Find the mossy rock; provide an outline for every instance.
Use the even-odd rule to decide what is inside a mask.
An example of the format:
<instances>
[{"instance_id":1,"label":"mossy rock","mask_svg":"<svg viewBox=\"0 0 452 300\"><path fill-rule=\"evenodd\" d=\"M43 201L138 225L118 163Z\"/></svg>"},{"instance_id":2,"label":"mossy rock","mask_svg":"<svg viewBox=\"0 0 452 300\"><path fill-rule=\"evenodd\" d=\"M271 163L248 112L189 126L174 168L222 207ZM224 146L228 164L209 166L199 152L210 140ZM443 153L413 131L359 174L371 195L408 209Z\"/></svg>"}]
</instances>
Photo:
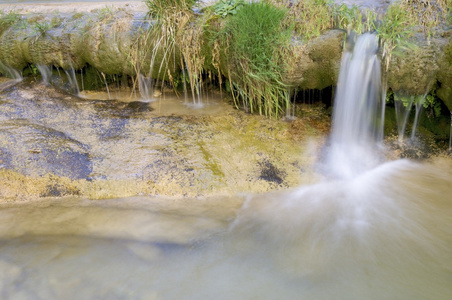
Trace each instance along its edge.
<instances>
[{"instance_id":1,"label":"mossy rock","mask_svg":"<svg viewBox=\"0 0 452 300\"><path fill-rule=\"evenodd\" d=\"M407 49L402 51L393 53L387 73L388 83L388 87L395 91L411 95L420 95L425 94L430 90L440 68L440 58L442 54L442 45L443 41L440 39L434 39L429 43L422 36L414 41L415 46L411 49Z\"/></svg>"},{"instance_id":2,"label":"mossy rock","mask_svg":"<svg viewBox=\"0 0 452 300\"><path fill-rule=\"evenodd\" d=\"M437 97L441 98L450 111L452 111L452 37L450 37L447 45L445 48L444 56L440 62L441 67L438 73L438 80L441 86L437 91Z\"/></svg>"},{"instance_id":3,"label":"mossy rock","mask_svg":"<svg viewBox=\"0 0 452 300\"><path fill-rule=\"evenodd\" d=\"M18 30L14 27L11 27L7 30L6 30L0 38L0 61L6 65L17 70L21 70L26 67L28 62L26 57L22 49L22 41L26 39L31 33L31 29L26 29Z\"/></svg>"},{"instance_id":4,"label":"mossy rock","mask_svg":"<svg viewBox=\"0 0 452 300\"><path fill-rule=\"evenodd\" d=\"M288 68L284 79L287 84L303 89L321 89L336 84L339 72L345 34L343 31L335 30L331 30L326 32L322 35L307 42L296 41L292 42L287 58L287 64Z\"/></svg>"}]
</instances>

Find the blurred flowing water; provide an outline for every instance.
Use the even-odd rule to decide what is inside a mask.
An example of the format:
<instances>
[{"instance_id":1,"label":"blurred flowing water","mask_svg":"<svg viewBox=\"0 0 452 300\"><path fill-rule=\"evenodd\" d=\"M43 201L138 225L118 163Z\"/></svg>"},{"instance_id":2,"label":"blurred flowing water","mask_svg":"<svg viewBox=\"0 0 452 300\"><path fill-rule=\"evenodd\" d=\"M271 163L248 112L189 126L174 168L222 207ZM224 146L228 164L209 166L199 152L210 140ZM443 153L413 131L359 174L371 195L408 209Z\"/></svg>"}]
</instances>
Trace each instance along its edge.
<instances>
[{"instance_id":1,"label":"blurred flowing water","mask_svg":"<svg viewBox=\"0 0 452 300\"><path fill-rule=\"evenodd\" d=\"M163 199L146 197L98 201L65 199L26 203L2 203L0 213L0 298L5 299L439 299L452 299L452 174L449 161L441 161L436 164L420 163L404 160L385 162L375 150L379 135L373 132L376 116L367 114L371 108L378 115L375 103L360 102L380 98L370 96L375 92L359 90L374 86L367 75L376 63L370 59L358 62L356 69L352 67L354 59L375 55L375 36L365 35L357 41L354 52L345 53L338 90L349 91L351 86L358 89L352 92L338 92L337 105L341 105L342 97L352 101L347 108L351 114L341 117L335 114L334 128L329 147L325 148L324 170L331 170L320 183L281 192L225 198L195 199ZM343 72L352 74L351 79L343 79Z\"/></svg>"},{"instance_id":2,"label":"blurred flowing water","mask_svg":"<svg viewBox=\"0 0 452 300\"><path fill-rule=\"evenodd\" d=\"M383 141L383 132L385 101L381 85L381 78L380 61L377 55L378 47L378 40L375 35L367 33L358 38L352 52L346 49L343 54L333 114L333 124L331 136L331 144L326 155L324 169L333 176L343 178L351 178L378 165L381 160L375 150L376 145Z\"/></svg>"}]
</instances>

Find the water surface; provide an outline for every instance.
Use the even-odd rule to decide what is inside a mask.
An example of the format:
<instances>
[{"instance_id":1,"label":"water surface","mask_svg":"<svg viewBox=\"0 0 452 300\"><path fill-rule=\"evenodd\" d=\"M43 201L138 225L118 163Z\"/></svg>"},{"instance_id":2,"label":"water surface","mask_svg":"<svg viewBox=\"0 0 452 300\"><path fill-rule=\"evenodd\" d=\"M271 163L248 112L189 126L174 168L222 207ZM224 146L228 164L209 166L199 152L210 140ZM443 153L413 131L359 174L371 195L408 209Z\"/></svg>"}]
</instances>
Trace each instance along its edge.
<instances>
[{"instance_id":1,"label":"water surface","mask_svg":"<svg viewBox=\"0 0 452 300\"><path fill-rule=\"evenodd\" d=\"M385 164L352 180L330 180L288 191L262 195L221 198L167 199L146 197L98 201L74 199L49 200L30 203L2 203L0 211L0 294L3 299L326 299L429 299L444 300L452 298L452 233L450 226L452 219L452 175L450 169L405 161L398 161Z\"/></svg>"}]
</instances>

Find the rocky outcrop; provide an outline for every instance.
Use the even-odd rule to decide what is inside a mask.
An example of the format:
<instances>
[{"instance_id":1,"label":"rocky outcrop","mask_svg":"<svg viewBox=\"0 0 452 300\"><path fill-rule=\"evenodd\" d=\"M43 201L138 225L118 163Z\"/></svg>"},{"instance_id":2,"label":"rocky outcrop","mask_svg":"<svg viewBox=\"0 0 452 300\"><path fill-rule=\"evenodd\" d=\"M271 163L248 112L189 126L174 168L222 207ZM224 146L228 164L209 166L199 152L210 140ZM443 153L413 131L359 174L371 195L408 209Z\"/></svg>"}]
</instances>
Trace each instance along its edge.
<instances>
[{"instance_id":1,"label":"rocky outcrop","mask_svg":"<svg viewBox=\"0 0 452 300\"><path fill-rule=\"evenodd\" d=\"M125 13L120 13L110 17L95 15L76 15L63 20L59 25L49 25L52 21L46 16L40 16L38 19L24 16L22 20L10 26L0 37L0 62L15 69L21 70L28 64L36 64L59 67L65 69L79 69L88 64L107 74L130 74L134 73L130 60L132 46L136 39L138 28L134 28L133 16Z\"/></svg>"},{"instance_id":2,"label":"rocky outcrop","mask_svg":"<svg viewBox=\"0 0 452 300\"><path fill-rule=\"evenodd\" d=\"M449 38L449 43L443 48L445 49L444 54L439 62L440 68L437 74L437 78L440 85L439 89L437 90L437 94L444 102L452 113L452 32Z\"/></svg>"},{"instance_id":3,"label":"rocky outcrop","mask_svg":"<svg viewBox=\"0 0 452 300\"><path fill-rule=\"evenodd\" d=\"M338 77L345 34L345 31L334 30L326 32L322 35L307 42L295 41L292 44L287 54L287 72L285 76L286 83L301 89L322 89L336 84Z\"/></svg>"},{"instance_id":4,"label":"rocky outcrop","mask_svg":"<svg viewBox=\"0 0 452 300\"><path fill-rule=\"evenodd\" d=\"M156 24L145 18L143 14L132 13L122 10L111 12L101 10L87 14L77 14L55 21L48 15L21 16L21 19L0 30L0 65L19 70L30 64L52 65L64 69L80 69L88 64L104 74L127 75L135 75L139 72L155 79L167 79L170 75L174 79L181 70L181 60L176 39L162 35L158 30L150 35L148 29ZM411 48L395 52L387 71L388 87L397 92L414 95L426 94L436 81L439 87L437 94L448 106L452 108L452 70L451 38L444 33L443 37L433 37L427 42L423 34L416 37ZM287 85L300 89L321 89L336 84L338 75L345 34L342 30L328 30L318 37L306 42L294 36L286 53L284 81ZM204 42L201 51L195 52L206 56L204 69L215 72L210 55L213 53L211 44ZM220 68L223 74L228 74L225 57L225 53L220 53ZM216 26L222 26L220 21ZM164 69L169 68L170 72Z\"/></svg>"},{"instance_id":5,"label":"rocky outcrop","mask_svg":"<svg viewBox=\"0 0 452 300\"><path fill-rule=\"evenodd\" d=\"M439 87L437 94L451 110L452 108L452 54L449 54L451 47L451 39L446 37L442 37L432 38L429 42L422 36L418 36L413 42L411 48L400 51L394 53L387 72L388 87L397 93L409 95L424 95L429 92L435 83L438 82Z\"/></svg>"}]
</instances>

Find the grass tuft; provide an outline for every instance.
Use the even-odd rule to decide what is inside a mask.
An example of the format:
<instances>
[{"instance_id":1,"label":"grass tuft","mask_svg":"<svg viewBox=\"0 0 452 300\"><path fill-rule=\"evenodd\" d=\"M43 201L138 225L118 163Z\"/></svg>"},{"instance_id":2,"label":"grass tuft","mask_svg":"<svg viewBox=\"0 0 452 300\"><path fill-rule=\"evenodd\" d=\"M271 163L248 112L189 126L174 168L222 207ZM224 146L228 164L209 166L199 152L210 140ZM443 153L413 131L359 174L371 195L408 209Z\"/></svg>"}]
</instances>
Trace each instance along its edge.
<instances>
[{"instance_id":1,"label":"grass tuft","mask_svg":"<svg viewBox=\"0 0 452 300\"><path fill-rule=\"evenodd\" d=\"M228 77L236 106L242 106L253 112L257 112L272 118L278 118L282 112L289 104L288 88L283 84L282 75L284 68L284 63L280 54L281 49L286 48L290 37L290 31L281 29L281 24L285 16L285 10L265 3L252 3L245 6L229 19L223 30L227 37L227 41L224 45L227 49L230 66Z\"/></svg>"}]
</instances>

